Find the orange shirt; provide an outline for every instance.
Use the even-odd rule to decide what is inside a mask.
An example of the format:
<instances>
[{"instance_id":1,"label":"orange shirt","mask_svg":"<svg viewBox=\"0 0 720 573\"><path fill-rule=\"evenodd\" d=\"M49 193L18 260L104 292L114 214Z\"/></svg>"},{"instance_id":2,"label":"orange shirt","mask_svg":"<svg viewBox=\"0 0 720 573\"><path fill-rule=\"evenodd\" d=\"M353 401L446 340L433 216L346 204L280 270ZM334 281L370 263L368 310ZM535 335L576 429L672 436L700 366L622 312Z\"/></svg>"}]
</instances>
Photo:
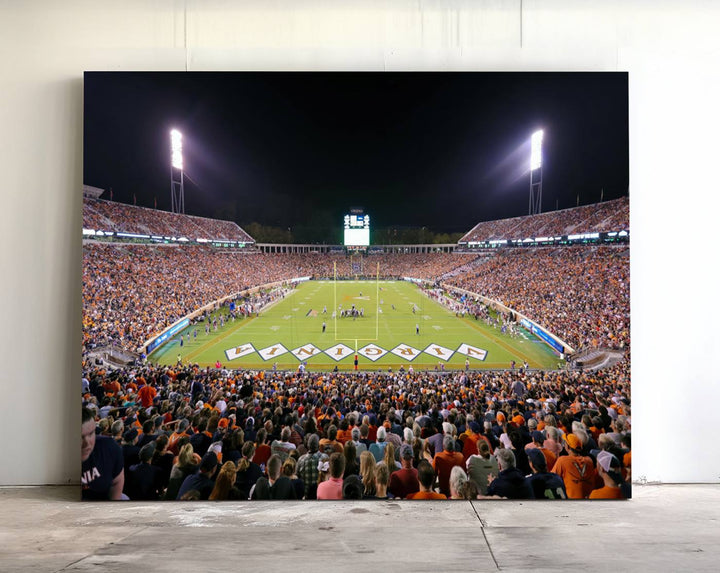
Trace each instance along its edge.
<instances>
[{"instance_id":1,"label":"orange shirt","mask_svg":"<svg viewBox=\"0 0 720 573\"><path fill-rule=\"evenodd\" d=\"M154 387L148 385L144 385L138 392L138 397L140 401L143 408L148 408L152 406L154 397L158 394Z\"/></svg>"},{"instance_id":2,"label":"orange shirt","mask_svg":"<svg viewBox=\"0 0 720 573\"><path fill-rule=\"evenodd\" d=\"M177 455L179 452L178 443L180 439L184 436L189 436L186 432L179 433L175 432L169 437L168 444L168 450Z\"/></svg>"},{"instance_id":3,"label":"orange shirt","mask_svg":"<svg viewBox=\"0 0 720 573\"><path fill-rule=\"evenodd\" d=\"M451 471L454 466L461 466L464 470L464 462L463 455L458 452L450 452L442 450L444 451L437 453L433 459L432 465L438 477L439 488L443 492L449 492L449 480Z\"/></svg>"},{"instance_id":4,"label":"orange shirt","mask_svg":"<svg viewBox=\"0 0 720 573\"><path fill-rule=\"evenodd\" d=\"M464 434L465 438L463 442L463 450L462 454L465 462L467 462L468 458L472 455L478 455L479 453L477 443L481 436L470 431Z\"/></svg>"},{"instance_id":5,"label":"orange shirt","mask_svg":"<svg viewBox=\"0 0 720 573\"><path fill-rule=\"evenodd\" d=\"M332 441L327 438L322 438L319 442L319 448L321 452L325 451L326 447L334 448L335 452L342 453L344 448L342 444L338 440Z\"/></svg>"},{"instance_id":6,"label":"orange shirt","mask_svg":"<svg viewBox=\"0 0 720 573\"><path fill-rule=\"evenodd\" d=\"M598 489L592 491L589 496L590 499L625 499L619 487L613 487L605 486Z\"/></svg>"},{"instance_id":7,"label":"orange shirt","mask_svg":"<svg viewBox=\"0 0 720 573\"><path fill-rule=\"evenodd\" d=\"M551 472L558 474L563 480L565 484L567 495L569 499L586 499L594 487L597 474L591 458L584 456L567 455L559 457Z\"/></svg>"},{"instance_id":8,"label":"orange shirt","mask_svg":"<svg viewBox=\"0 0 720 573\"><path fill-rule=\"evenodd\" d=\"M337 441L343 444L343 445L352 438L351 430L347 429L349 430L338 430L337 435Z\"/></svg>"},{"instance_id":9,"label":"orange shirt","mask_svg":"<svg viewBox=\"0 0 720 573\"><path fill-rule=\"evenodd\" d=\"M557 456L553 452L546 448L539 448L543 454L546 460L546 464L547 468L553 468L557 460Z\"/></svg>"},{"instance_id":10,"label":"orange shirt","mask_svg":"<svg viewBox=\"0 0 720 573\"><path fill-rule=\"evenodd\" d=\"M434 492L435 491L428 492L421 491L414 493L407 495L406 499L422 500L433 499L447 499L447 496L443 494Z\"/></svg>"}]
</instances>

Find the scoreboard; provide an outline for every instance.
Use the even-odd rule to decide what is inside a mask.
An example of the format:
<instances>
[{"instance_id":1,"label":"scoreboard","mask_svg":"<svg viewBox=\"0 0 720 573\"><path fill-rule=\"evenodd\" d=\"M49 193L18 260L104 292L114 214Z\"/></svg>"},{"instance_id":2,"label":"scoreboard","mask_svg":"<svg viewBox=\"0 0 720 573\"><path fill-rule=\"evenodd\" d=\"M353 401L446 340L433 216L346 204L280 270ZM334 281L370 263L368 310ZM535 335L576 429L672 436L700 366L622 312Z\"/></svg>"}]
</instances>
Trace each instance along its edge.
<instances>
[{"instance_id":1,"label":"scoreboard","mask_svg":"<svg viewBox=\"0 0 720 573\"><path fill-rule=\"evenodd\" d=\"M369 246L370 224L370 215L356 214L349 214L344 216L344 245L352 247Z\"/></svg>"}]
</instances>

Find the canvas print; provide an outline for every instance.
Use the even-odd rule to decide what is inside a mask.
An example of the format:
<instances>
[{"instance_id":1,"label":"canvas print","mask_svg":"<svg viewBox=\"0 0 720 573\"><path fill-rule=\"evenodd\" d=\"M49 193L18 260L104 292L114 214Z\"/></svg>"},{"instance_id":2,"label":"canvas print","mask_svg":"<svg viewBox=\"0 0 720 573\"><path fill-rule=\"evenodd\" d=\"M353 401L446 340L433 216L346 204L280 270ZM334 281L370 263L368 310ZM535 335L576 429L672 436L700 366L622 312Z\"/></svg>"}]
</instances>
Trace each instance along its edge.
<instances>
[{"instance_id":1,"label":"canvas print","mask_svg":"<svg viewBox=\"0 0 720 573\"><path fill-rule=\"evenodd\" d=\"M626 73L296 73L157 73L87 72L84 78L83 305L81 459L82 500L375 500L624 499L631 497L631 451L628 118L628 78Z\"/></svg>"}]
</instances>

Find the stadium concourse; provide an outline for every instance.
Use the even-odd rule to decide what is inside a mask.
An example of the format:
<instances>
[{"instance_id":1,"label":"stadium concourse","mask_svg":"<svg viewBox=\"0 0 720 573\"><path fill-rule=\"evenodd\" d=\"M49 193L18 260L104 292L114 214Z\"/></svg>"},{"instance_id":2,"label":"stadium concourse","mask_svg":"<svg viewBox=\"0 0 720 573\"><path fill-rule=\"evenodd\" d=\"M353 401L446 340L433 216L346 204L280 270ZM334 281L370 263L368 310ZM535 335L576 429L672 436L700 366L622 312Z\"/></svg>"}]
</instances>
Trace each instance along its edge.
<instances>
[{"instance_id":1,"label":"stadium concourse","mask_svg":"<svg viewBox=\"0 0 720 573\"><path fill-rule=\"evenodd\" d=\"M477 252L370 255L384 277L409 276L466 290L494 299L526 315L576 348L615 348L626 358L604 370L532 371L526 368L489 371L375 373L365 372L286 372L233 370L180 363L173 367L158 366L145 359L115 370L89 359L89 351L99 346L115 346L131 352L181 318L230 293L299 276L355 276L348 256L327 254L264 254L252 249L219 249L203 244L150 244L85 240L83 258L83 499L345 499L626 498L631 478L628 246L586 245L496 249ZM87 199L85 224L100 229L148 234L181 233L199 238L200 228L210 240L218 238L253 242L237 225ZM536 232L562 234L628 228L626 199L589 207L478 225L461 241L490 239L498 234ZM469 313L478 303L469 298L466 303Z\"/></svg>"}]
</instances>

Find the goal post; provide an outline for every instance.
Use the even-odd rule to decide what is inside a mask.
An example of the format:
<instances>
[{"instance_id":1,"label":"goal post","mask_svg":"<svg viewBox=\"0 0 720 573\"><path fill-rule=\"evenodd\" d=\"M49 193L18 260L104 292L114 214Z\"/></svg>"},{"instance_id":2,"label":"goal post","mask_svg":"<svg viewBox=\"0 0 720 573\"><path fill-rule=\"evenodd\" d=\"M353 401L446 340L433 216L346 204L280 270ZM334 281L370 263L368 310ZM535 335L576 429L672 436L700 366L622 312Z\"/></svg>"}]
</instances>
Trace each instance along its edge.
<instances>
[{"instance_id":1,"label":"goal post","mask_svg":"<svg viewBox=\"0 0 720 573\"><path fill-rule=\"evenodd\" d=\"M358 348L358 342L376 342L379 338L379 316L380 312L379 281L379 262L376 263L375 278L375 330L373 338L356 336L344 337L339 335L338 328L338 320L340 316L337 293L338 285L337 262L333 262L333 312L335 313L334 326L334 339L338 342L355 342L355 352ZM361 282L371 285L373 281L354 281ZM354 269L351 264L351 274L355 274Z\"/></svg>"}]
</instances>

